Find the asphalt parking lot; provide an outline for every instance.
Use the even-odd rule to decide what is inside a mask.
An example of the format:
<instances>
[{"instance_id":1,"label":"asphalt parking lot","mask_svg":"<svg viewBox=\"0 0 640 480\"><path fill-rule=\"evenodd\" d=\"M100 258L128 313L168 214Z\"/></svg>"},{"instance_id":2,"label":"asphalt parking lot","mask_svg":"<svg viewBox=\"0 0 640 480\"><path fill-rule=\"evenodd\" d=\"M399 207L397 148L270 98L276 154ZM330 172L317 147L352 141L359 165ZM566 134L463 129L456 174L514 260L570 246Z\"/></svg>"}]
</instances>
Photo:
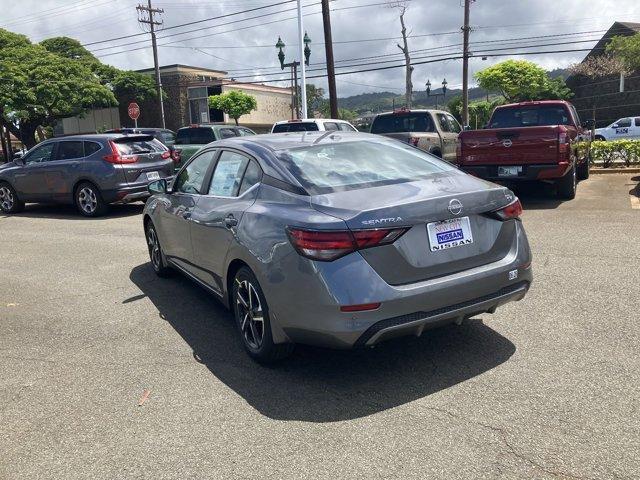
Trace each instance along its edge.
<instances>
[{"instance_id":1,"label":"asphalt parking lot","mask_svg":"<svg viewBox=\"0 0 640 480\"><path fill-rule=\"evenodd\" d=\"M561 203L546 193L523 189L524 220L534 254L535 283L526 299L463 324L426 332L422 337L398 339L368 350L347 352L298 347L292 358L272 369L254 364L242 350L229 314L208 294L182 277L156 279L149 264L141 223L142 204L115 207L107 218L83 219L70 208L31 205L21 214L0 220L0 479L178 478L640 478L639 350L640 340L640 204L630 194L640 179L631 175L597 175L579 185L577 200ZM139 407L145 389L149 395Z\"/></svg>"}]
</instances>

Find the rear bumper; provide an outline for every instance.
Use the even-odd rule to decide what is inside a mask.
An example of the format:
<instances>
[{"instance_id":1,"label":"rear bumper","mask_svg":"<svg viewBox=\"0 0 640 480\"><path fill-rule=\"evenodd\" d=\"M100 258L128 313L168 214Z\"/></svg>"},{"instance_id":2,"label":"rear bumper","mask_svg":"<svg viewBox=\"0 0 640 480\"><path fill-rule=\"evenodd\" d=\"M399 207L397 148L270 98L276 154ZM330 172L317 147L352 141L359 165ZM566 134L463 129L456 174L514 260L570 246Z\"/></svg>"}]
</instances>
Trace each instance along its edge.
<instances>
[{"instance_id":1,"label":"rear bumper","mask_svg":"<svg viewBox=\"0 0 640 480\"><path fill-rule=\"evenodd\" d=\"M518 176L498 176L498 165L460 165L460 169L468 173L477 177L489 180L506 181L527 181L562 178L569 170L571 165L567 162L561 162L557 164L541 164L519 165L516 163L507 166L522 166L522 171Z\"/></svg>"},{"instance_id":2,"label":"rear bumper","mask_svg":"<svg viewBox=\"0 0 640 480\"><path fill-rule=\"evenodd\" d=\"M396 336L421 334L424 329L461 320L476 314L493 311L505 303L523 299L533 279L531 264L531 254L524 230L519 222L512 249L503 259L456 273L405 285L388 285L359 253L351 254L332 262L313 262L302 258L294 252L283 259L281 264L258 276L268 301L272 323L285 335L277 340L339 348L351 348L359 346L369 346ZM374 310L347 313L340 310L340 306L377 303L381 305Z\"/></svg>"},{"instance_id":3,"label":"rear bumper","mask_svg":"<svg viewBox=\"0 0 640 480\"><path fill-rule=\"evenodd\" d=\"M107 203L127 203L135 201L144 200L150 196L145 183L141 185L125 186L121 186L117 189L105 192L102 192L103 198Z\"/></svg>"}]
</instances>

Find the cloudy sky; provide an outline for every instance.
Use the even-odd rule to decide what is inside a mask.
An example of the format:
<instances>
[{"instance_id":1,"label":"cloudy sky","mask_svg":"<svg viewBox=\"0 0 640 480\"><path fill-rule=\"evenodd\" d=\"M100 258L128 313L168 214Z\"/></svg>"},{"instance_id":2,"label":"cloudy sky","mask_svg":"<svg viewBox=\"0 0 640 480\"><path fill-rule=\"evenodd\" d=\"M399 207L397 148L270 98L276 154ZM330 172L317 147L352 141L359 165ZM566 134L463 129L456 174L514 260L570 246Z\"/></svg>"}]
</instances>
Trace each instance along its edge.
<instances>
[{"instance_id":1,"label":"cloudy sky","mask_svg":"<svg viewBox=\"0 0 640 480\"><path fill-rule=\"evenodd\" d=\"M297 58L295 2L283 0L153 0L154 7L163 9L163 30L158 35L160 65L179 63L227 71L238 80L276 80L288 77L280 71L275 46L279 35L286 44L287 61ZM578 50L591 48L615 20L640 23L640 0L476 0L471 7L471 51L480 57L471 60L471 73L508 58L527 58L549 69L566 66L583 58L586 53ZM33 41L63 35L78 39L103 61L121 68L138 69L154 66L149 36L142 34L135 6L140 2L131 0L0 0L0 27L28 35ZM332 0L331 4L335 59L338 72L351 72L403 64L402 56L396 45L400 32L398 10L387 6L392 0ZM424 90L424 83L429 78L435 87L446 77L451 89L461 86L461 60L446 58L460 56L462 36L460 30L463 20L462 0L407 0L406 22L411 35L409 43L415 63L414 90ZM387 90L402 93L404 89L404 71L402 67L337 76L338 96ZM302 0L305 28L312 40L310 76L323 75L324 41L319 0ZM541 53L519 57L522 52L553 52L571 50L564 53ZM321 77L309 81L322 86L327 84ZM251 9L257 9L243 14L235 13Z\"/></svg>"}]
</instances>

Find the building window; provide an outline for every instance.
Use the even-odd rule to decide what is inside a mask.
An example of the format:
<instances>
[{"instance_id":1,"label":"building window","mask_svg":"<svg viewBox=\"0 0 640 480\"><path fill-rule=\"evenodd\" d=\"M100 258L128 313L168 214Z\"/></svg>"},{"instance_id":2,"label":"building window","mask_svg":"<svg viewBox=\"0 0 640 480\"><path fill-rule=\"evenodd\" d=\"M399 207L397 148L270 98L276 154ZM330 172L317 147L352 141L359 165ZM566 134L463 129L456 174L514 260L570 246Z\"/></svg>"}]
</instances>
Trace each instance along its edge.
<instances>
[{"instance_id":1,"label":"building window","mask_svg":"<svg viewBox=\"0 0 640 480\"><path fill-rule=\"evenodd\" d=\"M190 118L190 124L208 123L210 121L209 116L209 111L207 93L207 87L188 87L188 94Z\"/></svg>"}]
</instances>

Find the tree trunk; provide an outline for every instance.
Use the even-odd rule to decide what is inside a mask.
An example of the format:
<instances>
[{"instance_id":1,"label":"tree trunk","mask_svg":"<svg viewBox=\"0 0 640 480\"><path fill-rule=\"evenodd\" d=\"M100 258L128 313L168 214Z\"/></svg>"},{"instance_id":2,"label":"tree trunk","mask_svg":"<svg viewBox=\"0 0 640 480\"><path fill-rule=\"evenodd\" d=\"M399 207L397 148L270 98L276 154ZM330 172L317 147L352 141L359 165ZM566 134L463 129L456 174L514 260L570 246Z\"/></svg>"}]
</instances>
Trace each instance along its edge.
<instances>
[{"instance_id":1,"label":"tree trunk","mask_svg":"<svg viewBox=\"0 0 640 480\"><path fill-rule=\"evenodd\" d=\"M406 81L405 99L406 107L411 109L412 103L412 73L414 69L411 65L411 61L407 38L407 33L404 19L404 15L406 11L406 8L402 8L402 12L400 16L402 39L403 37L403 46L397 45L399 49L403 52L405 58L406 70L406 76L405 83Z\"/></svg>"},{"instance_id":2,"label":"tree trunk","mask_svg":"<svg viewBox=\"0 0 640 480\"><path fill-rule=\"evenodd\" d=\"M237 126L239 126L239 123L238 118L234 118L235 124Z\"/></svg>"}]
</instances>

